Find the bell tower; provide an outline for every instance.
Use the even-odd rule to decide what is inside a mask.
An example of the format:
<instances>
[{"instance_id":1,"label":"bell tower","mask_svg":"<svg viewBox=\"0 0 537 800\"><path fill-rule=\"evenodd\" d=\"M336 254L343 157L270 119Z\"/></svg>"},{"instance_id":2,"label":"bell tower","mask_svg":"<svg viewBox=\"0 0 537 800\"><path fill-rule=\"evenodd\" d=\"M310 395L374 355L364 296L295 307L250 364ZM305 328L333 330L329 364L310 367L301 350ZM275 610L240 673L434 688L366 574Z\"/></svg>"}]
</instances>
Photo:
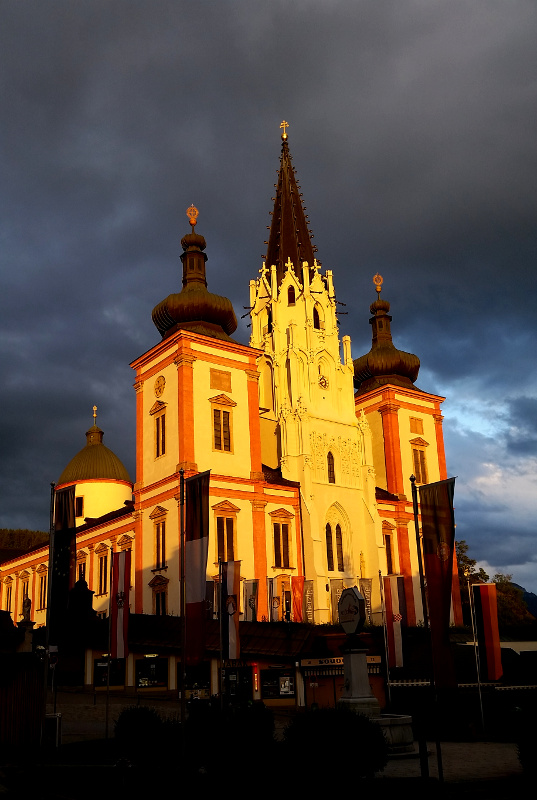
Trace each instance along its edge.
<instances>
[{"instance_id":1,"label":"bell tower","mask_svg":"<svg viewBox=\"0 0 537 800\"><path fill-rule=\"evenodd\" d=\"M370 431L365 417L358 420L355 414L350 336L340 339L337 312L338 308L331 269L323 271L317 259L289 149L287 123L283 122L281 157L266 257L258 278L250 283L250 298L252 329L250 345L263 353L258 360L260 375L260 415L262 460L265 465L281 472L282 478L300 483L304 534L306 581L312 587L316 622L336 620L338 598L344 586L353 586L361 579L371 580L377 593L379 559L383 558L382 532L375 508L375 483ZM378 597L374 596L373 607L378 606Z\"/></svg>"}]
</instances>

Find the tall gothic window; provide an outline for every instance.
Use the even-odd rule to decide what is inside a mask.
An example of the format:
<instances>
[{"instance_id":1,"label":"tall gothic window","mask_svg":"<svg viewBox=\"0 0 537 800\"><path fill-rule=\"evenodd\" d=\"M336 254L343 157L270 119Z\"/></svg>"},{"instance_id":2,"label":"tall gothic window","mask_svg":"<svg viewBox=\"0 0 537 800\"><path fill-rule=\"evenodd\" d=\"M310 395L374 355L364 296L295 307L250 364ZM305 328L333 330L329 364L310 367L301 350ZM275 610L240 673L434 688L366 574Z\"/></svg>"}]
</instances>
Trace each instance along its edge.
<instances>
[{"instance_id":1,"label":"tall gothic window","mask_svg":"<svg viewBox=\"0 0 537 800\"><path fill-rule=\"evenodd\" d=\"M295 299L295 287L291 285L288 289L288 305L295 305L296 300Z\"/></svg>"},{"instance_id":2,"label":"tall gothic window","mask_svg":"<svg viewBox=\"0 0 537 800\"><path fill-rule=\"evenodd\" d=\"M334 458L333 454L329 450L327 457L328 483L335 483L335 465Z\"/></svg>"},{"instance_id":3,"label":"tall gothic window","mask_svg":"<svg viewBox=\"0 0 537 800\"><path fill-rule=\"evenodd\" d=\"M327 559L328 571L330 572L334 571L334 558L333 549L332 532L331 525L327 522L325 531L326 533L326 545Z\"/></svg>"}]
</instances>

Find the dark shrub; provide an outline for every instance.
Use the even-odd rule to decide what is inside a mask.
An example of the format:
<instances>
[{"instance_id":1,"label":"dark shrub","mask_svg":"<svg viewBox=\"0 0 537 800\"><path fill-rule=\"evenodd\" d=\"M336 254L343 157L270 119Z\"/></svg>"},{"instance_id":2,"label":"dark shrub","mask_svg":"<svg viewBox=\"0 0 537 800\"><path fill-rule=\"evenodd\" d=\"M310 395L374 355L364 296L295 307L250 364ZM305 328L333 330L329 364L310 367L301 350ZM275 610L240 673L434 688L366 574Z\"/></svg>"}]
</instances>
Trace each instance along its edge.
<instances>
[{"instance_id":1,"label":"dark shrub","mask_svg":"<svg viewBox=\"0 0 537 800\"><path fill-rule=\"evenodd\" d=\"M163 722L156 709L145 706L131 706L123 709L120 713L114 727L114 735L121 751L128 759L137 760L144 757L152 757L154 750L163 739Z\"/></svg>"},{"instance_id":2,"label":"dark shrub","mask_svg":"<svg viewBox=\"0 0 537 800\"><path fill-rule=\"evenodd\" d=\"M287 773L290 778L298 777L312 785L319 785L319 782L328 781L336 774L346 774L351 778L362 778L371 776L386 766L388 748L382 730L375 722L344 705L333 708L322 708L298 713L292 720L284 733L285 751L285 761L289 766ZM301 771L302 775L297 775L297 769Z\"/></svg>"}]
</instances>

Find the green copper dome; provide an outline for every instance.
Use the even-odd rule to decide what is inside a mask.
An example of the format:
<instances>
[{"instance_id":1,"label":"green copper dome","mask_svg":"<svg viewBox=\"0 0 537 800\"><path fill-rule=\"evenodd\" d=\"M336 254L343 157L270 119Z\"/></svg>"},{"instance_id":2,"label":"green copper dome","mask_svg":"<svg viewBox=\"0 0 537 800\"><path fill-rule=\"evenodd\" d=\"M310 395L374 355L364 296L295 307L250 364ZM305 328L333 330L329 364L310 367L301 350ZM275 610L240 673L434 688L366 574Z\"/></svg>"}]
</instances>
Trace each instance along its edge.
<instances>
[{"instance_id":1,"label":"green copper dome","mask_svg":"<svg viewBox=\"0 0 537 800\"><path fill-rule=\"evenodd\" d=\"M87 444L69 463L63 471L58 481L58 486L65 484L91 480L113 480L131 483L130 477L124 465L114 453L102 443L104 432L95 424L86 432Z\"/></svg>"}]
</instances>

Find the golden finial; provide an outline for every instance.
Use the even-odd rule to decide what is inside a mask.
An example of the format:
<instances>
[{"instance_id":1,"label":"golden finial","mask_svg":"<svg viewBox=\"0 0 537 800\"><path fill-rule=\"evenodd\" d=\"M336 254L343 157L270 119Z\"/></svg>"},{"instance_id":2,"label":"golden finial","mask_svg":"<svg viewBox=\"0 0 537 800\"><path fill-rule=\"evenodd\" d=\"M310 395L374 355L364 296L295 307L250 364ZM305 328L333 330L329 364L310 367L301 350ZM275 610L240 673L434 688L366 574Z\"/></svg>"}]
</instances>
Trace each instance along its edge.
<instances>
[{"instance_id":1,"label":"golden finial","mask_svg":"<svg viewBox=\"0 0 537 800\"><path fill-rule=\"evenodd\" d=\"M288 123L284 120L283 120L279 127L284 130L281 136L282 140L287 140L288 136L286 132L287 127L289 127L289 123Z\"/></svg>"},{"instance_id":2,"label":"golden finial","mask_svg":"<svg viewBox=\"0 0 537 800\"><path fill-rule=\"evenodd\" d=\"M194 232L194 228L197 222L197 218L199 214L198 209L192 204L186 211L187 216L192 227L192 232Z\"/></svg>"},{"instance_id":3,"label":"golden finial","mask_svg":"<svg viewBox=\"0 0 537 800\"><path fill-rule=\"evenodd\" d=\"M96 426L97 411L97 407L95 404L93 407L93 414L94 422L94 426Z\"/></svg>"},{"instance_id":4,"label":"golden finial","mask_svg":"<svg viewBox=\"0 0 537 800\"><path fill-rule=\"evenodd\" d=\"M373 278L373 282L375 285L376 290L379 296L380 296L383 280L382 276L378 273L376 273Z\"/></svg>"}]
</instances>

